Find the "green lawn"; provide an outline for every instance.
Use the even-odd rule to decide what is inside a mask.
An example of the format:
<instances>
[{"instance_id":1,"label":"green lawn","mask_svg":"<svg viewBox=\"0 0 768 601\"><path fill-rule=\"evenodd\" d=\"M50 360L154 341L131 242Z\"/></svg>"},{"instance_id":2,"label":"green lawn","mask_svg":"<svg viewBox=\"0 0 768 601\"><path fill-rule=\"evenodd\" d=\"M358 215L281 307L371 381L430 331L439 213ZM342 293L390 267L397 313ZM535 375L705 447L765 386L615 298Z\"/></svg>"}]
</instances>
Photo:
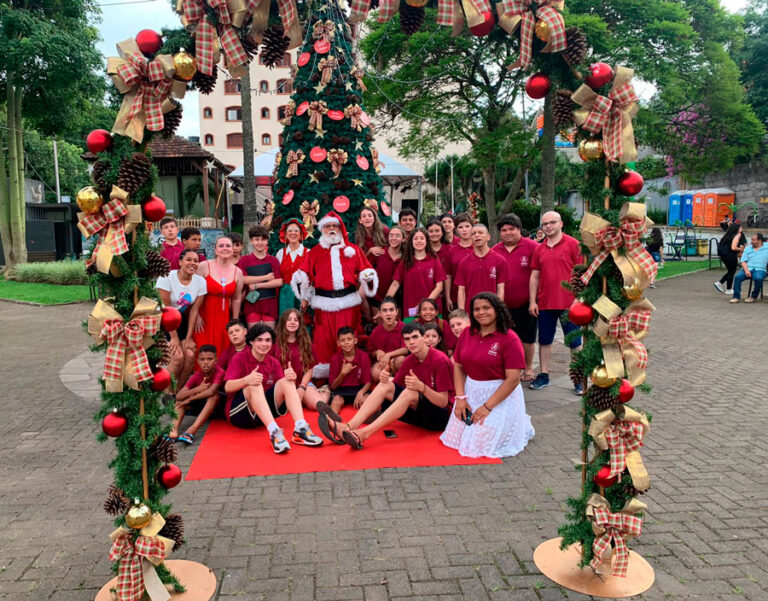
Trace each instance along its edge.
<instances>
[{"instance_id":1,"label":"green lawn","mask_svg":"<svg viewBox=\"0 0 768 601\"><path fill-rule=\"evenodd\" d=\"M89 287L84 285L61 285L7 281L0 277L0 299L18 300L51 305L89 300Z\"/></svg>"},{"instance_id":2,"label":"green lawn","mask_svg":"<svg viewBox=\"0 0 768 601\"><path fill-rule=\"evenodd\" d=\"M663 268L658 270L657 280L665 279L674 276L701 270L709 268L709 261L705 260L703 261L666 261ZM712 263L714 269L718 267L718 263L714 260Z\"/></svg>"}]
</instances>

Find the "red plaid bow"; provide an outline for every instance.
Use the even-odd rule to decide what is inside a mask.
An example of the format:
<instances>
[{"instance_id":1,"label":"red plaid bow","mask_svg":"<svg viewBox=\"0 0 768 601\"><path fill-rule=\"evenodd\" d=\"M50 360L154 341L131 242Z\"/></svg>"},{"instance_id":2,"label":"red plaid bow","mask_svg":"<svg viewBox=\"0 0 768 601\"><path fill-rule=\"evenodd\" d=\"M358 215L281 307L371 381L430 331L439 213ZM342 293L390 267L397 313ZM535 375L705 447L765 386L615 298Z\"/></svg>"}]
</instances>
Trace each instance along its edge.
<instances>
[{"instance_id":1,"label":"red plaid bow","mask_svg":"<svg viewBox=\"0 0 768 601\"><path fill-rule=\"evenodd\" d=\"M320 60L318 64L318 68L321 72L321 77L320 84L326 85L330 83L334 69L338 68L338 60L332 57L330 58L324 58Z\"/></svg>"},{"instance_id":2,"label":"red plaid bow","mask_svg":"<svg viewBox=\"0 0 768 601\"><path fill-rule=\"evenodd\" d=\"M327 114L328 110L327 103L324 101L311 101L308 108L309 118L308 130L322 131L322 123L323 115Z\"/></svg>"},{"instance_id":3,"label":"red plaid bow","mask_svg":"<svg viewBox=\"0 0 768 601\"><path fill-rule=\"evenodd\" d=\"M590 564L593 569L597 570L602 563L605 552L610 550L613 541L615 558L611 571L612 576L625 577L628 569L629 553L625 538L628 535L637 536L641 534L642 520L634 516L621 513L613 513L606 507L593 507L593 524L605 530L601 535L596 537L593 543L593 552L594 556Z\"/></svg>"},{"instance_id":4,"label":"red plaid bow","mask_svg":"<svg viewBox=\"0 0 768 601\"><path fill-rule=\"evenodd\" d=\"M626 452L639 450L643 445L642 441L644 436L645 430L644 426L639 422L615 420L603 433L610 449L609 477L620 475L624 470L626 462Z\"/></svg>"},{"instance_id":5,"label":"red plaid bow","mask_svg":"<svg viewBox=\"0 0 768 601\"><path fill-rule=\"evenodd\" d=\"M289 100L284 109L284 118L280 119L280 123L285 126L291 126L292 118L295 113L295 108L296 106L294 100Z\"/></svg>"},{"instance_id":6,"label":"red plaid bow","mask_svg":"<svg viewBox=\"0 0 768 601\"><path fill-rule=\"evenodd\" d=\"M364 83L363 79L364 75L364 71L360 66L355 66L351 72L351 74L357 81L358 88L364 92L368 90Z\"/></svg>"},{"instance_id":7,"label":"red plaid bow","mask_svg":"<svg viewBox=\"0 0 768 601\"><path fill-rule=\"evenodd\" d=\"M146 128L151 131L161 131L164 126L164 121L162 101L169 95L173 84L172 78L167 77L166 72L159 58L149 61L140 51L134 51L124 57L123 62L116 68L116 74L128 88L133 88L132 97L126 96L125 100L129 103L128 110L125 117L128 123L143 111L146 117Z\"/></svg>"},{"instance_id":8,"label":"red plaid bow","mask_svg":"<svg viewBox=\"0 0 768 601\"><path fill-rule=\"evenodd\" d=\"M554 53L563 51L567 46L564 22L562 15L557 9L563 6L562 0L503 0L504 16L518 17L520 25L520 57L509 69L526 68L530 64L533 54L532 45L536 21L538 19L546 23L549 28L549 38L542 52L549 52Z\"/></svg>"},{"instance_id":9,"label":"red plaid bow","mask_svg":"<svg viewBox=\"0 0 768 601\"><path fill-rule=\"evenodd\" d=\"M349 0L348 5L349 3L350 13L347 20L351 23L359 23L365 20L369 11L370 5L370 0Z\"/></svg>"},{"instance_id":10,"label":"red plaid bow","mask_svg":"<svg viewBox=\"0 0 768 601\"><path fill-rule=\"evenodd\" d=\"M305 157L305 153L300 150L296 151L290 150L287 154L285 159L288 165L286 173L287 178L294 177L298 175L298 166L304 161Z\"/></svg>"},{"instance_id":11,"label":"red plaid bow","mask_svg":"<svg viewBox=\"0 0 768 601\"><path fill-rule=\"evenodd\" d=\"M610 321L608 335L613 338L616 338L623 349L625 342L630 344L634 349L637 355L638 362L637 363L638 368L645 369L648 363L648 354L646 349L642 342L635 337L635 333L647 331L649 329L651 317L649 310L636 310L631 310L626 314L615 318Z\"/></svg>"},{"instance_id":12,"label":"red plaid bow","mask_svg":"<svg viewBox=\"0 0 768 601\"><path fill-rule=\"evenodd\" d=\"M207 75L212 75L214 67L218 61L217 52L217 36L225 55L229 67L237 67L246 64L250 61L234 28L235 23L227 0L183 0L183 12L188 25L194 27L195 49L198 70ZM215 11L219 29L210 22L205 9L206 4Z\"/></svg>"},{"instance_id":13,"label":"red plaid bow","mask_svg":"<svg viewBox=\"0 0 768 601\"><path fill-rule=\"evenodd\" d=\"M128 358L138 383L152 378L152 373L143 344L144 337L156 334L160 327L160 315L148 315L131 319L127 324L121 319L110 319L105 321L99 334L108 344L103 372L103 379L122 382L126 363L126 350L128 353Z\"/></svg>"},{"instance_id":14,"label":"red plaid bow","mask_svg":"<svg viewBox=\"0 0 768 601\"><path fill-rule=\"evenodd\" d=\"M399 8L399 0L380 0L379 7L379 14L377 20L380 24L388 21L398 12Z\"/></svg>"},{"instance_id":15,"label":"red plaid bow","mask_svg":"<svg viewBox=\"0 0 768 601\"><path fill-rule=\"evenodd\" d=\"M317 20L312 27L312 36L314 40L323 40L329 42L333 40L335 36L335 24L330 19L324 22L321 20Z\"/></svg>"},{"instance_id":16,"label":"red plaid bow","mask_svg":"<svg viewBox=\"0 0 768 601\"><path fill-rule=\"evenodd\" d=\"M331 149L327 156L327 160L331 163L332 170L334 174L334 177L339 177L341 170L342 166L348 161L348 154L346 151L339 149Z\"/></svg>"},{"instance_id":17,"label":"red plaid bow","mask_svg":"<svg viewBox=\"0 0 768 601\"><path fill-rule=\"evenodd\" d=\"M142 565L143 560L154 562L163 560L166 556L165 546L160 540L154 537L137 536L135 544L131 542L131 537L127 533L118 537L113 541L109 554L109 560L114 561L119 560L117 586L117 600L122 601L138 601L143 597L145 586Z\"/></svg>"},{"instance_id":18,"label":"red plaid bow","mask_svg":"<svg viewBox=\"0 0 768 601\"><path fill-rule=\"evenodd\" d=\"M86 261L86 266L89 266L95 262L102 244L106 240L113 255L122 255L129 250L125 234L125 217L129 212L120 199L114 198L102 206L97 213L90 215L83 215L79 222L79 228L87 238L98 233L97 241L90 256ZM106 236L111 229L112 236Z\"/></svg>"},{"instance_id":19,"label":"red plaid bow","mask_svg":"<svg viewBox=\"0 0 768 601\"><path fill-rule=\"evenodd\" d=\"M612 251L616 250L622 246L622 238L619 228L609 226L599 231L595 236L596 245L600 248L600 252L595 257L587 270L580 278L584 284L588 284L594 274L600 266L611 253Z\"/></svg>"},{"instance_id":20,"label":"red plaid bow","mask_svg":"<svg viewBox=\"0 0 768 601\"><path fill-rule=\"evenodd\" d=\"M596 244L601 251L595 257L587 270L580 278L584 284L588 284L596 271L613 250L617 250L623 246L627 250L627 255L634 259L645 272L651 281L657 270L656 263L642 245L641 238L645 234L646 228L644 221L633 219L623 219L619 228L609 226L598 232L595 236Z\"/></svg>"},{"instance_id":21,"label":"red plaid bow","mask_svg":"<svg viewBox=\"0 0 768 601\"><path fill-rule=\"evenodd\" d=\"M355 104L353 105L349 105L345 108L344 113L345 117L350 118L350 127L358 132L362 131L363 126L361 120L362 109L359 105Z\"/></svg>"}]
</instances>

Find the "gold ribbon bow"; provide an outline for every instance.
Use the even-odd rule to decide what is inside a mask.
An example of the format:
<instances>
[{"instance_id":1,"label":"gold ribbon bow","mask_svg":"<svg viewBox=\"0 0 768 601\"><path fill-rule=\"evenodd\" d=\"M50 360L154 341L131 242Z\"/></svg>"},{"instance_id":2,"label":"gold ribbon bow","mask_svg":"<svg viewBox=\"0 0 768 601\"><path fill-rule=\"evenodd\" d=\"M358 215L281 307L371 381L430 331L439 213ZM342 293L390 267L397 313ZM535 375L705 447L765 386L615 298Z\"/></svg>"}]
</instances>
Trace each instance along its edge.
<instances>
[{"instance_id":1,"label":"gold ribbon bow","mask_svg":"<svg viewBox=\"0 0 768 601\"><path fill-rule=\"evenodd\" d=\"M100 343L106 342L108 344L102 376L105 382L105 391L110 392L122 392L125 384L135 390L139 390L139 383L152 379L152 374L145 350L154 344L153 336L160 330L161 312L158 302L143 296L134 309L127 324L111 304L103 300L98 301L88 319L88 333Z\"/></svg>"},{"instance_id":2,"label":"gold ribbon bow","mask_svg":"<svg viewBox=\"0 0 768 601\"><path fill-rule=\"evenodd\" d=\"M549 37L542 52L547 53L562 52L567 46L564 21L561 12L564 6L564 0L503 0L497 7L500 16L499 21L500 26L511 35L520 25L520 57L509 69L525 68L530 64L533 54L532 44L537 19L546 23L549 29Z\"/></svg>"},{"instance_id":3,"label":"gold ribbon bow","mask_svg":"<svg viewBox=\"0 0 768 601\"><path fill-rule=\"evenodd\" d=\"M118 601L139 601L146 591L151 601L169 601L170 595L154 569L169 556L175 541L158 534L166 522L160 513L154 513L151 522L136 535L130 530L121 527L112 532L109 537L112 542L109 555L110 561L119 561L116 594Z\"/></svg>"},{"instance_id":4,"label":"gold ribbon bow","mask_svg":"<svg viewBox=\"0 0 768 601\"><path fill-rule=\"evenodd\" d=\"M364 207L369 209L375 212L378 212L378 202L376 199L372 198L366 198L363 203Z\"/></svg>"},{"instance_id":5,"label":"gold ribbon bow","mask_svg":"<svg viewBox=\"0 0 768 601\"><path fill-rule=\"evenodd\" d=\"M327 114L328 110L327 103L321 100L319 101L316 100L309 103L308 111L309 115L309 119L308 130L315 130L319 132L323 132L322 125L323 115Z\"/></svg>"},{"instance_id":6,"label":"gold ribbon bow","mask_svg":"<svg viewBox=\"0 0 768 601\"><path fill-rule=\"evenodd\" d=\"M266 214L261 221L261 225L265 227L270 228L271 226L275 210L275 203L270 200L266 200Z\"/></svg>"},{"instance_id":7,"label":"gold ribbon bow","mask_svg":"<svg viewBox=\"0 0 768 601\"><path fill-rule=\"evenodd\" d=\"M643 445L643 438L650 428L649 422L646 415L621 404L615 411L609 410L603 411L595 415L589 427L589 434L594 440L597 447L604 451L610 450L609 477L620 476L625 468L629 470L633 485L638 491L647 491L650 487L650 478L644 465L639 450Z\"/></svg>"},{"instance_id":8,"label":"gold ribbon bow","mask_svg":"<svg viewBox=\"0 0 768 601\"><path fill-rule=\"evenodd\" d=\"M331 43L335 36L335 26L332 20L325 21L319 20L313 24L312 36L314 40L323 40Z\"/></svg>"},{"instance_id":9,"label":"gold ribbon bow","mask_svg":"<svg viewBox=\"0 0 768 601\"><path fill-rule=\"evenodd\" d=\"M614 576L625 577L627 572L629 557L629 552L626 542L632 538L641 534L642 528L642 519L635 514L643 512L646 508L645 504L634 498L629 500L619 512L613 513L607 500L598 494L592 494L588 499L585 514L591 522L595 538L593 545L593 558L589 565L599 574L609 573ZM615 547L611 554L611 545L612 541Z\"/></svg>"},{"instance_id":10,"label":"gold ribbon bow","mask_svg":"<svg viewBox=\"0 0 768 601\"><path fill-rule=\"evenodd\" d=\"M305 157L305 153L299 149L298 151L290 150L286 156L286 161L288 165L286 173L286 177L289 178L294 177L298 175L298 168L299 164L303 163Z\"/></svg>"},{"instance_id":11,"label":"gold ribbon bow","mask_svg":"<svg viewBox=\"0 0 768 601\"><path fill-rule=\"evenodd\" d=\"M206 75L211 75L220 58L220 49L224 51L225 60L231 76L235 78L242 77L249 59L235 28L242 28L250 14L245 0L180 0L176 9L183 14L182 22L194 38L197 63L199 70ZM215 14L215 23L211 19L207 11L212 9Z\"/></svg>"},{"instance_id":12,"label":"gold ribbon bow","mask_svg":"<svg viewBox=\"0 0 768 601\"><path fill-rule=\"evenodd\" d=\"M364 71L362 67L355 65L351 72L352 77L356 78L358 88L364 92L368 90L364 83L363 79L364 75Z\"/></svg>"},{"instance_id":13,"label":"gold ribbon bow","mask_svg":"<svg viewBox=\"0 0 768 601\"><path fill-rule=\"evenodd\" d=\"M372 160L374 169L378 174L386 165L379 161L379 151L375 148L371 148Z\"/></svg>"},{"instance_id":14,"label":"gold ribbon bow","mask_svg":"<svg viewBox=\"0 0 768 601\"><path fill-rule=\"evenodd\" d=\"M303 201L300 206L300 212L303 218L304 225L308 233L307 238L312 237L314 228L315 228L317 222L316 218L320 209L319 201L316 199L311 202Z\"/></svg>"},{"instance_id":15,"label":"gold ribbon bow","mask_svg":"<svg viewBox=\"0 0 768 601\"><path fill-rule=\"evenodd\" d=\"M134 39L128 39L116 45L120 57L108 57L107 72L124 98L113 127L113 132L129 137L140 143L143 139L145 126L149 131L161 131L164 126L164 113L174 109L177 105L169 98L169 94L181 99L186 89L186 83L172 79L175 73L172 56L165 54L158 55L150 61L143 55Z\"/></svg>"},{"instance_id":16,"label":"gold ribbon bow","mask_svg":"<svg viewBox=\"0 0 768 601\"><path fill-rule=\"evenodd\" d=\"M284 126L290 126L294 115L296 106L295 102L291 98L285 106L284 111L284 117L280 119L280 123Z\"/></svg>"},{"instance_id":17,"label":"gold ribbon bow","mask_svg":"<svg viewBox=\"0 0 768 601\"><path fill-rule=\"evenodd\" d=\"M572 100L582 107L573 112L575 124L592 133L603 133L603 142L606 157L612 161L619 161L623 164L637 159L637 151L634 137L632 121L639 109L637 96L631 82L634 71L626 67L618 66L608 97L601 96L584 83L572 95Z\"/></svg>"},{"instance_id":18,"label":"gold ribbon bow","mask_svg":"<svg viewBox=\"0 0 768 601\"><path fill-rule=\"evenodd\" d=\"M115 255L121 255L129 250L125 234L131 233L142 221L141 205L126 205L128 198L128 194L118 186L113 186L109 202L105 203L95 214L78 213L78 228L85 237L98 236L96 244L91 255L86 261L87 267L95 262L99 273L109 273L111 269L116 277L120 275L116 266L112 268L112 260Z\"/></svg>"},{"instance_id":19,"label":"gold ribbon bow","mask_svg":"<svg viewBox=\"0 0 768 601\"><path fill-rule=\"evenodd\" d=\"M357 104L349 104L344 110L344 114L350 121L350 127L358 132L362 131L363 125L361 119L362 112L362 108Z\"/></svg>"},{"instance_id":20,"label":"gold ribbon bow","mask_svg":"<svg viewBox=\"0 0 768 601\"><path fill-rule=\"evenodd\" d=\"M318 64L318 68L321 72L321 78L320 83L324 85L328 85L331 81L334 69L338 68L338 61L335 57L330 57L321 59Z\"/></svg>"},{"instance_id":21,"label":"gold ribbon bow","mask_svg":"<svg viewBox=\"0 0 768 601\"><path fill-rule=\"evenodd\" d=\"M342 166L348 162L348 153L341 149L334 148L329 151L326 159L331 163L331 167L334 174L334 178L338 178L340 174Z\"/></svg>"}]
</instances>

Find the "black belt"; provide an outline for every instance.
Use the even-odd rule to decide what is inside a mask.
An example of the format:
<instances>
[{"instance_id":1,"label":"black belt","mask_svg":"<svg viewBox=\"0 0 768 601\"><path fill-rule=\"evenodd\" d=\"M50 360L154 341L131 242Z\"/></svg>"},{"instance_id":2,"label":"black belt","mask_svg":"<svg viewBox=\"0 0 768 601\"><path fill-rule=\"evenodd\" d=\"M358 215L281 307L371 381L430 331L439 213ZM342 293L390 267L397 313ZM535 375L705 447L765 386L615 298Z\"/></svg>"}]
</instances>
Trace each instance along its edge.
<instances>
[{"instance_id":1,"label":"black belt","mask_svg":"<svg viewBox=\"0 0 768 601\"><path fill-rule=\"evenodd\" d=\"M357 288L354 286L350 286L341 290L333 290L315 289L315 293L317 296L329 298L338 298L343 297L356 292Z\"/></svg>"}]
</instances>

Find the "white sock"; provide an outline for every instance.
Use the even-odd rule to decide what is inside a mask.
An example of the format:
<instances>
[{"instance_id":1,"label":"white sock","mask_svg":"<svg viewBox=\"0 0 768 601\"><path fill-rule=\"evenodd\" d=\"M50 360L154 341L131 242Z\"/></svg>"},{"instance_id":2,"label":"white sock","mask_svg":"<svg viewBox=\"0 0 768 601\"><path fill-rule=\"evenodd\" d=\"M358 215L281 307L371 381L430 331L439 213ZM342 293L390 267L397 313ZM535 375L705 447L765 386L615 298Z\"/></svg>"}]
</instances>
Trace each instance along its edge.
<instances>
[{"instance_id":1,"label":"white sock","mask_svg":"<svg viewBox=\"0 0 768 601\"><path fill-rule=\"evenodd\" d=\"M278 429L279 431L279 427L274 421L267 425L268 432L270 435L274 434Z\"/></svg>"},{"instance_id":2,"label":"white sock","mask_svg":"<svg viewBox=\"0 0 768 601\"><path fill-rule=\"evenodd\" d=\"M303 428L309 429L309 425L307 421L302 419L296 421L294 426L294 430L299 430Z\"/></svg>"}]
</instances>

